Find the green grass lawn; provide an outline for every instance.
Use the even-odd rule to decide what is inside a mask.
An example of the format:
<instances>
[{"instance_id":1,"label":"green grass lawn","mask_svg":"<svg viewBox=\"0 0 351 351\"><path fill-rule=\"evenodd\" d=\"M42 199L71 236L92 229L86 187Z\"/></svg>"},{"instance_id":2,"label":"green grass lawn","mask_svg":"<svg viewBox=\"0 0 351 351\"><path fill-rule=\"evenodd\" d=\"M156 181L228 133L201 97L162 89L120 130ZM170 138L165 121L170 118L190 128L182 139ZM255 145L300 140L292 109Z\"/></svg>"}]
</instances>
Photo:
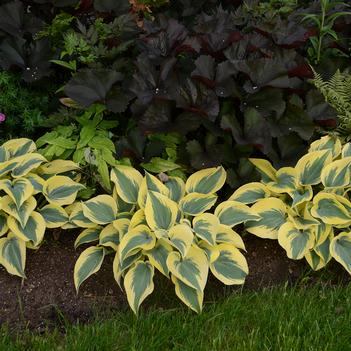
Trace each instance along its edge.
<instances>
[{"instance_id":1,"label":"green grass lawn","mask_svg":"<svg viewBox=\"0 0 351 351\"><path fill-rule=\"evenodd\" d=\"M1 332L0 351L20 350L42 351L61 350L83 351L96 350L143 350L147 351L186 350L196 351L209 350L232 351L267 350L302 351L315 350L346 351L351 350L351 285L344 287L317 286L308 288L299 286L269 289L258 292L238 292L225 299L205 305L204 312L199 316L183 308L166 310L152 309L141 313L137 319L131 312L121 312L106 320L97 319L94 323L87 325L67 325L65 332L53 331L38 336L28 331L14 335L2 328Z\"/></svg>"}]
</instances>

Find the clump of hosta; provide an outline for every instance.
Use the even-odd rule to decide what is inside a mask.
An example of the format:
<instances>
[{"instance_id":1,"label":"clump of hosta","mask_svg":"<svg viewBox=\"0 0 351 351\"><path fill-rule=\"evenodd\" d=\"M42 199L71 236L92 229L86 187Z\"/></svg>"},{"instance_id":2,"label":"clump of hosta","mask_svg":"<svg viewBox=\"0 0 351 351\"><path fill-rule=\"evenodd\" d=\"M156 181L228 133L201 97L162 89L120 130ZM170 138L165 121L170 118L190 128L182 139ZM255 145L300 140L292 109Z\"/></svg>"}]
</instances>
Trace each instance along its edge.
<instances>
[{"instance_id":1,"label":"clump of hosta","mask_svg":"<svg viewBox=\"0 0 351 351\"><path fill-rule=\"evenodd\" d=\"M251 233L263 238L278 239L279 243L286 251L289 258L296 259L305 258L314 270L318 270L323 267L333 258L343 265L346 270L351 274L351 203L349 197L349 193L351 189L351 143L343 145L339 139L329 136L325 136L311 144L309 152L298 161L295 167L286 167L276 170L268 161L260 159L250 159L262 175L261 183L249 183L235 191L230 199L247 204L253 204L251 209L262 218L257 221L250 221L246 223L246 230Z\"/></svg>"},{"instance_id":2,"label":"clump of hosta","mask_svg":"<svg viewBox=\"0 0 351 351\"><path fill-rule=\"evenodd\" d=\"M76 182L70 177L60 174L77 170L78 166L71 161L58 160L48 163L45 158L37 152L35 143L28 139L15 139L5 142L0 148L0 262L10 274L25 277L26 248L37 249L42 242L46 228L58 228L69 222L69 217L63 206L72 204L75 200L78 191L84 186Z\"/></svg>"},{"instance_id":3,"label":"clump of hosta","mask_svg":"<svg viewBox=\"0 0 351 351\"><path fill-rule=\"evenodd\" d=\"M136 314L142 301L154 290L154 275L157 270L173 281L176 294L184 303L197 312L201 312L205 286L209 271L226 285L243 284L248 271L247 261L240 251L245 249L242 239L232 228L236 225L246 221L259 219L248 206L234 201L225 201L218 206L213 213L208 212L215 204L217 200L216 192L223 186L227 174L222 167L201 170L190 176L186 182L176 177L168 177L165 182L148 173L143 177L136 169L126 166L119 166L111 171L111 179L115 186L113 196L101 195L76 206L81 208L80 226L87 228L77 238L75 246L95 242L94 246L90 246L82 252L75 265L74 276L75 285L77 290L85 279L99 270L106 254L114 254L113 270L116 281L121 287L123 282L129 304Z\"/></svg>"}]
</instances>

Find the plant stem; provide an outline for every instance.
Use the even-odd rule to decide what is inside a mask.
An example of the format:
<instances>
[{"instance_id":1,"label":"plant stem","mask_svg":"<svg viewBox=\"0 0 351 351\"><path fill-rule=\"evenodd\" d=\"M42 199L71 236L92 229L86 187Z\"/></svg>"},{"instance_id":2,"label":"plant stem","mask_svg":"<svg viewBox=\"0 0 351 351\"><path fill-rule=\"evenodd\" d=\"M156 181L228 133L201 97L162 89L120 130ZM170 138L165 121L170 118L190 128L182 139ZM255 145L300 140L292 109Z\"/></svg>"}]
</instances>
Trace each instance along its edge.
<instances>
[{"instance_id":1,"label":"plant stem","mask_svg":"<svg viewBox=\"0 0 351 351\"><path fill-rule=\"evenodd\" d=\"M322 12L322 16L321 25L319 31L318 45L317 56L316 64L318 64L320 61L321 51L322 43L324 28L326 10L324 5L322 1L321 3Z\"/></svg>"}]
</instances>

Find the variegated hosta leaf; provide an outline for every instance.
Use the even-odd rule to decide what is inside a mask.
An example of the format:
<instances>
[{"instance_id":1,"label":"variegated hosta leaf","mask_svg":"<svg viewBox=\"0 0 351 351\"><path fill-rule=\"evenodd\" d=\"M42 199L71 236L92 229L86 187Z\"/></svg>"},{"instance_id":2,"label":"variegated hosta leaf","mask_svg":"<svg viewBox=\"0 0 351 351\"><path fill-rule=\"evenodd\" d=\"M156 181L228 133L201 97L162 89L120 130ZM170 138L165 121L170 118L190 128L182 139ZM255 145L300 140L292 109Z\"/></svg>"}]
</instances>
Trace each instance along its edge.
<instances>
[{"instance_id":1,"label":"variegated hosta leaf","mask_svg":"<svg viewBox=\"0 0 351 351\"><path fill-rule=\"evenodd\" d=\"M164 184L169 190L169 198L174 201L178 203L185 194L185 184L184 182L181 178L177 177L169 177L167 182Z\"/></svg>"},{"instance_id":2,"label":"variegated hosta leaf","mask_svg":"<svg viewBox=\"0 0 351 351\"><path fill-rule=\"evenodd\" d=\"M277 193L287 193L296 189L296 177L297 173L295 168L289 167L283 167L276 172L276 176L277 180L267 183L267 186L270 191Z\"/></svg>"},{"instance_id":3,"label":"variegated hosta leaf","mask_svg":"<svg viewBox=\"0 0 351 351\"><path fill-rule=\"evenodd\" d=\"M167 240L168 238L168 231L163 229L157 229L159 230L155 230L154 233L157 239L162 239Z\"/></svg>"},{"instance_id":4,"label":"variegated hosta leaf","mask_svg":"<svg viewBox=\"0 0 351 351\"><path fill-rule=\"evenodd\" d=\"M203 291L200 291L193 288L187 285L181 280L177 279L173 274L172 277L172 282L173 282L175 286L175 290L176 294L181 301L186 305L197 313L201 313L202 309L204 295Z\"/></svg>"},{"instance_id":5,"label":"variegated hosta leaf","mask_svg":"<svg viewBox=\"0 0 351 351\"><path fill-rule=\"evenodd\" d=\"M32 152L36 151L36 147L35 143L31 140L26 138L21 138L17 139L12 139L4 143L2 146L9 154L9 157L12 158L32 153Z\"/></svg>"},{"instance_id":6,"label":"variegated hosta leaf","mask_svg":"<svg viewBox=\"0 0 351 351\"><path fill-rule=\"evenodd\" d=\"M132 213L127 212L123 212L121 213L117 213L116 219L126 219L131 220L131 219L133 215Z\"/></svg>"},{"instance_id":7,"label":"variegated hosta leaf","mask_svg":"<svg viewBox=\"0 0 351 351\"><path fill-rule=\"evenodd\" d=\"M128 271L124 279L124 285L127 296L128 303L136 315L137 314L140 306L147 296L148 296L153 292L154 288L153 278L154 274L154 267L149 262L145 262L139 261L132 267Z\"/></svg>"},{"instance_id":8,"label":"variegated hosta leaf","mask_svg":"<svg viewBox=\"0 0 351 351\"><path fill-rule=\"evenodd\" d=\"M81 184L77 183L70 178L65 176L53 176L46 181L43 188L43 193L49 203L61 206L66 205L70 205L75 201L78 191L85 187Z\"/></svg>"},{"instance_id":9,"label":"variegated hosta leaf","mask_svg":"<svg viewBox=\"0 0 351 351\"><path fill-rule=\"evenodd\" d=\"M133 215L130 221L129 228L130 229L132 229L136 227L141 224L147 224L145 216L145 213L143 209L138 209Z\"/></svg>"},{"instance_id":10,"label":"variegated hosta leaf","mask_svg":"<svg viewBox=\"0 0 351 351\"><path fill-rule=\"evenodd\" d=\"M79 165L76 163L70 160L53 160L53 161L45 163L45 164L40 166L38 173L46 175L54 175L67 172L74 171L79 169Z\"/></svg>"},{"instance_id":11,"label":"variegated hosta leaf","mask_svg":"<svg viewBox=\"0 0 351 351\"><path fill-rule=\"evenodd\" d=\"M8 225L10 229L17 237L26 242L30 242L35 248L40 244L43 239L45 232L46 224L44 219L40 213L33 211L29 217L25 227L22 227L20 223L14 217L8 216Z\"/></svg>"},{"instance_id":12,"label":"variegated hosta leaf","mask_svg":"<svg viewBox=\"0 0 351 351\"><path fill-rule=\"evenodd\" d=\"M343 188L325 188L324 192L329 192L339 196L346 197L347 199L349 198L348 191L344 191L346 190Z\"/></svg>"},{"instance_id":13,"label":"variegated hosta leaf","mask_svg":"<svg viewBox=\"0 0 351 351\"><path fill-rule=\"evenodd\" d=\"M209 244L205 241L204 240L200 240L198 243L198 247L203 250L203 251L206 255L209 263L217 259L219 255L219 252L217 248L218 247L217 245L213 246Z\"/></svg>"},{"instance_id":14,"label":"variegated hosta leaf","mask_svg":"<svg viewBox=\"0 0 351 351\"><path fill-rule=\"evenodd\" d=\"M245 246L241 236L232 229L230 227L223 225L221 225L217 227L216 243L225 243L233 245L237 248L244 250L245 250Z\"/></svg>"},{"instance_id":15,"label":"variegated hosta leaf","mask_svg":"<svg viewBox=\"0 0 351 351\"><path fill-rule=\"evenodd\" d=\"M26 175L26 179L28 179L31 183L34 189L34 194L42 193L44 184L45 184L45 180L36 174L34 173L30 173Z\"/></svg>"},{"instance_id":16,"label":"variegated hosta leaf","mask_svg":"<svg viewBox=\"0 0 351 351\"><path fill-rule=\"evenodd\" d=\"M156 237L150 230L146 225L140 225L135 228L129 231L121 240L119 247L119 256L121 263L129 256L134 254L138 251L143 250L148 250L152 249L155 245L156 241Z\"/></svg>"},{"instance_id":17,"label":"variegated hosta leaf","mask_svg":"<svg viewBox=\"0 0 351 351\"><path fill-rule=\"evenodd\" d=\"M330 235L325 239L325 241L320 244L316 245L314 248L314 250L320 257L325 264L326 265L331 259L332 258L330 250L330 245L334 237L334 235L332 231L331 231Z\"/></svg>"},{"instance_id":18,"label":"variegated hosta leaf","mask_svg":"<svg viewBox=\"0 0 351 351\"><path fill-rule=\"evenodd\" d=\"M57 228L61 227L69 221L69 217L65 210L60 206L51 204L49 204L40 209L40 213L43 217L46 223L46 227L49 228Z\"/></svg>"},{"instance_id":19,"label":"variegated hosta leaf","mask_svg":"<svg viewBox=\"0 0 351 351\"><path fill-rule=\"evenodd\" d=\"M118 165L118 166L111 170L111 181L115 184L117 191L118 195L127 203L131 203L133 204L137 203L139 188L143 179L142 175L137 170L132 167L122 165Z\"/></svg>"},{"instance_id":20,"label":"variegated hosta leaf","mask_svg":"<svg viewBox=\"0 0 351 351\"><path fill-rule=\"evenodd\" d=\"M315 151L307 154L302 157L297 163L295 168L297 173L297 183L303 186L310 185L314 185L320 183L321 179L321 173L324 167L332 161L332 155L330 150L324 150L320 151Z\"/></svg>"},{"instance_id":21,"label":"variegated hosta leaf","mask_svg":"<svg viewBox=\"0 0 351 351\"><path fill-rule=\"evenodd\" d=\"M121 262L119 258L119 254L117 250L113 263L113 271L114 277L117 283L122 290L121 284L121 280L122 276L124 276L127 269L140 260L141 260L142 252L140 251L126 258Z\"/></svg>"},{"instance_id":22,"label":"variegated hosta leaf","mask_svg":"<svg viewBox=\"0 0 351 351\"><path fill-rule=\"evenodd\" d=\"M118 210L119 213L128 212L132 212L135 206L135 204L127 203L124 201L122 199L117 193L116 187L114 187L112 196L116 202Z\"/></svg>"},{"instance_id":23,"label":"variegated hosta leaf","mask_svg":"<svg viewBox=\"0 0 351 351\"><path fill-rule=\"evenodd\" d=\"M351 156L343 159L334 161L326 166L323 170L321 174L321 181L325 188L344 188L350 184L350 176Z\"/></svg>"},{"instance_id":24,"label":"variegated hosta leaf","mask_svg":"<svg viewBox=\"0 0 351 351\"><path fill-rule=\"evenodd\" d=\"M18 208L29 198L33 195L34 191L34 189L31 183L28 179L22 178L20 179L16 179L13 181L6 179L0 181L0 189L10 196Z\"/></svg>"},{"instance_id":25,"label":"variegated hosta leaf","mask_svg":"<svg viewBox=\"0 0 351 351\"><path fill-rule=\"evenodd\" d=\"M10 153L2 146L0 146L0 163L3 163L9 160L10 156Z\"/></svg>"},{"instance_id":26,"label":"variegated hosta leaf","mask_svg":"<svg viewBox=\"0 0 351 351\"><path fill-rule=\"evenodd\" d=\"M293 223L296 228L301 230L306 229L312 228L316 229L319 226L320 222L316 219L311 216L311 217L298 216L294 216L290 214L287 216L289 217L289 221Z\"/></svg>"},{"instance_id":27,"label":"variegated hosta leaf","mask_svg":"<svg viewBox=\"0 0 351 351\"><path fill-rule=\"evenodd\" d=\"M6 162L0 163L0 177L2 177L4 176L11 171L19 164L19 160L17 159L13 159L15 160L10 160Z\"/></svg>"},{"instance_id":28,"label":"variegated hosta leaf","mask_svg":"<svg viewBox=\"0 0 351 351\"><path fill-rule=\"evenodd\" d=\"M181 253L182 257L186 256L191 246L194 239L194 236L192 230L190 226L186 224L177 224L170 229L168 233L169 241L170 239L170 244L174 247Z\"/></svg>"},{"instance_id":29,"label":"variegated hosta leaf","mask_svg":"<svg viewBox=\"0 0 351 351\"><path fill-rule=\"evenodd\" d=\"M112 224L119 234L119 238L121 239L130 229L130 225L131 221L129 219L125 218L121 218L112 222Z\"/></svg>"},{"instance_id":30,"label":"variegated hosta leaf","mask_svg":"<svg viewBox=\"0 0 351 351\"><path fill-rule=\"evenodd\" d=\"M113 224L109 224L101 231L99 239L99 245L105 246L106 247L110 247L117 251L119 243L120 243L119 231L115 228Z\"/></svg>"},{"instance_id":31,"label":"variegated hosta leaf","mask_svg":"<svg viewBox=\"0 0 351 351\"><path fill-rule=\"evenodd\" d=\"M222 188L225 182L226 178L226 172L223 167L220 167L204 169L196 172L189 177L186 183L185 188L186 192L188 193L212 194L216 192Z\"/></svg>"},{"instance_id":32,"label":"variegated hosta leaf","mask_svg":"<svg viewBox=\"0 0 351 351\"><path fill-rule=\"evenodd\" d=\"M315 231L315 236L316 240L315 241L315 245L319 245L325 242L326 238L331 235L332 235L333 231L333 229L331 225L328 225L322 222L320 222Z\"/></svg>"},{"instance_id":33,"label":"variegated hosta leaf","mask_svg":"<svg viewBox=\"0 0 351 351\"><path fill-rule=\"evenodd\" d=\"M169 272L166 261L169 254L169 253L173 251L172 246L166 241L162 239L159 239L156 244L151 250L147 250L143 252L148 258L151 264L167 277L169 277Z\"/></svg>"},{"instance_id":34,"label":"variegated hosta leaf","mask_svg":"<svg viewBox=\"0 0 351 351\"><path fill-rule=\"evenodd\" d=\"M300 259L304 257L309 250L313 247L315 239L314 234L314 229L298 230L291 222L287 222L281 226L278 233L278 241L281 246L285 249L289 258L294 259Z\"/></svg>"},{"instance_id":35,"label":"variegated hosta leaf","mask_svg":"<svg viewBox=\"0 0 351 351\"><path fill-rule=\"evenodd\" d=\"M339 195L336 193L335 192L335 196L337 200L340 203L346 208L349 213L351 213L351 203L348 199L348 197L346 197L343 195ZM351 226L351 223L350 224Z\"/></svg>"},{"instance_id":36,"label":"variegated hosta leaf","mask_svg":"<svg viewBox=\"0 0 351 351\"><path fill-rule=\"evenodd\" d=\"M145 209L145 215L147 223L152 230L167 230L171 228L174 224L177 217L178 207L176 203L168 198L164 195L153 191L149 191L148 194Z\"/></svg>"},{"instance_id":37,"label":"variegated hosta leaf","mask_svg":"<svg viewBox=\"0 0 351 351\"><path fill-rule=\"evenodd\" d=\"M248 221L255 221L260 219L260 216L256 213L248 206L239 202L233 201L224 201L217 206L214 213L218 218L221 224L226 225L232 227L238 224L244 223Z\"/></svg>"},{"instance_id":38,"label":"variegated hosta leaf","mask_svg":"<svg viewBox=\"0 0 351 351\"><path fill-rule=\"evenodd\" d=\"M311 210L311 214L316 218L320 218L324 223L334 225L339 225L346 224L351 221L351 216L350 212L346 206L339 201L336 195L329 193L325 193L321 192L314 197L313 202L313 206Z\"/></svg>"},{"instance_id":39,"label":"variegated hosta leaf","mask_svg":"<svg viewBox=\"0 0 351 351\"><path fill-rule=\"evenodd\" d=\"M239 188L230 196L229 200L234 201L236 201L245 204L249 204L254 203L261 199L267 198L271 196L271 194L266 185L263 184L258 182L254 182L243 185Z\"/></svg>"},{"instance_id":40,"label":"variegated hosta leaf","mask_svg":"<svg viewBox=\"0 0 351 351\"><path fill-rule=\"evenodd\" d=\"M37 203L34 197L33 196L28 199L24 202L20 208L17 208L16 204L13 201L9 196L4 196L1 200L2 206L2 210L19 221L22 227L24 227L27 223L28 219L31 214L35 209L37 205Z\"/></svg>"},{"instance_id":41,"label":"variegated hosta leaf","mask_svg":"<svg viewBox=\"0 0 351 351\"><path fill-rule=\"evenodd\" d=\"M181 199L179 206L180 210L187 215L196 216L208 210L215 204L217 200L217 196L213 194L190 193Z\"/></svg>"},{"instance_id":42,"label":"variegated hosta leaf","mask_svg":"<svg viewBox=\"0 0 351 351\"><path fill-rule=\"evenodd\" d=\"M97 224L91 221L86 217L84 215L83 211L82 204L77 202L70 206L71 210L70 214L68 211L68 209L66 206L66 210L69 214L70 216L69 221L76 226L83 228L94 228L98 225Z\"/></svg>"},{"instance_id":43,"label":"variegated hosta leaf","mask_svg":"<svg viewBox=\"0 0 351 351\"><path fill-rule=\"evenodd\" d=\"M178 206L177 212L176 223L182 223L182 220L183 222L185 216L179 208Z\"/></svg>"},{"instance_id":44,"label":"variegated hosta leaf","mask_svg":"<svg viewBox=\"0 0 351 351\"><path fill-rule=\"evenodd\" d=\"M121 280L123 271L122 270L120 266L120 262L118 254L118 251L117 251L114 258L113 263L113 272L114 278L120 288L122 289L121 284Z\"/></svg>"},{"instance_id":45,"label":"variegated hosta leaf","mask_svg":"<svg viewBox=\"0 0 351 351\"><path fill-rule=\"evenodd\" d=\"M115 201L112 196L106 195L99 195L95 197L83 203L82 202L82 207L84 215L87 218L91 221L98 224L107 224L112 222L116 219L117 213L117 205Z\"/></svg>"},{"instance_id":46,"label":"variegated hosta leaf","mask_svg":"<svg viewBox=\"0 0 351 351\"><path fill-rule=\"evenodd\" d=\"M349 142L347 143L343 146L342 153L342 158L350 157L351 155L351 143Z\"/></svg>"},{"instance_id":47,"label":"variegated hosta leaf","mask_svg":"<svg viewBox=\"0 0 351 351\"><path fill-rule=\"evenodd\" d=\"M320 268L324 268L326 266L326 262L314 251L316 250L308 250L310 251L306 252L305 258L308 263L312 269L316 271L322 269Z\"/></svg>"},{"instance_id":48,"label":"variegated hosta leaf","mask_svg":"<svg viewBox=\"0 0 351 351\"><path fill-rule=\"evenodd\" d=\"M351 233L349 232L342 232L337 236L333 239L330 245L330 250L332 257L342 265L347 270L350 275L351 273Z\"/></svg>"},{"instance_id":49,"label":"variegated hosta leaf","mask_svg":"<svg viewBox=\"0 0 351 351\"><path fill-rule=\"evenodd\" d=\"M261 175L263 183L274 182L277 180L276 175L276 169L272 166L270 162L264 159L250 158L249 159L249 160L257 169Z\"/></svg>"},{"instance_id":50,"label":"variegated hosta leaf","mask_svg":"<svg viewBox=\"0 0 351 351\"><path fill-rule=\"evenodd\" d=\"M94 228L88 228L83 230L76 239L74 245L75 249L84 244L90 243L95 241L99 240L99 236L102 229L102 227L100 226L98 226Z\"/></svg>"},{"instance_id":51,"label":"variegated hosta leaf","mask_svg":"<svg viewBox=\"0 0 351 351\"><path fill-rule=\"evenodd\" d=\"M23 177L24 176L29 173L34 169L38 168L43 162L47 162L47 161L43 155L37 153L34 153L30 154L24 155L20 157L20 161L16 167L12 170L11 175L15 178Z\"/></svg>"},{"instance_id":52,"label":"variegated hosta leaf","mask_svg":"<svg viewBox=\"0 0 351 351\"><path fill-rule=\"evenodd\" d=\"M0 215L0 237L6 234L8 230L7 221L7 215L3 212L1 210Z\"/></svg>"},{"instance_id":53,"label":"variegated hosta leaf","mask_svg":"<svg viewBox=\"0 0 351 351\"><path fill-rule=\"evenodd\" d=\"M311 186L299 186L298 188L293 191L289 192L289 194L293 200L292 207L295 207L303 203L311 200L313 196L313 191Z\"/></svg>"},{"instance_id":54,"label":"variegated hosta leaf","mask_svg":"<svg viewBox=\"0 0 351 351\"><path fill-rule=\"evenodd\" d=\"M245 258L241 252L236 248L231 245L227 244L221 244L215 247L219 254L215 260L211 260L210 269L213 275L222 282L227 285L235 285L243 284L248 273L249 269Z\"/></svg>"},{"instance_id":55,"label":"variegated hosta leaf","mask_svg":"<svg viewBox=\"0 0 351 351\"><path fill-rule=\"evenodd\" d=\"M212 245L212 246L216 244L216 237L220 223L218 218L214 215L209 213L204 213L200 215L193 218L193 229L197 237L198 237L204 240L210 245Z\"/></svg>"},{"instance_id":56,"label":"variegated hosta leaf","mask_svg":"<svg viewBox=\"0 0 351 351\"><path fill-rule=\"evenodd\" d=\"M342 146L341 143L340 139L332 136L327 135L315 141L311 144L309 149L309 153L316 151L324 150L328 150L331 151L333 158L334 159L340 155Z\"/></svg>"},{"instance_id":57,"label":"variegated hosta leaf","mask_svg":"<svg viewBox=\"0 0 351 351\"><path fill-rule=\"evenodd\" d=\"M6 237L0 239L0 264L3 265L9 274L16 275L20 277L25 278L25 274L24 272L25 268L26 256L26 246L25 242L17 237L11 233Z\"/></svg>"},{"instance_id":58,"label":"variegated hosta leaf","mask_svg":"<svg viewBox=\"0 0 351 351\"><path fill-rule=\"evenodd\" d=\"M144 209L146 205L147 197L149 191L152 191L166 196L167 198L169 195L169 189L156 177L146 172L145 176L141 183L139 192L138 197L138 204L140 208Z\"/></svg>"},{"instance_id":59,"label":"variegated hosta leaf","mask_svg":"<svg viewBox=\"0 0 351 351\"><path fill-rule=\"evenodd\" d=\"M277 198L267 198L258 201L250 208L262 218L257 221L250 221L246 222L245 227L248 232L253 234L262 238L277 239L278 235L278 231L281 226L285 223L287 215L286 206L283 201Z\"/></svg>"},{"instance_id":60,"label":"variegated hosta leaf","mask_svg":"<svg viewBox=\"0 0 351 351\"><path fill-rule=\"evenodd\" d=\"M100 269L104 259L105 255L105 249L102 247L93 246L84 250L80 255L75 265L74 270L74 281L75 287L78 293L80 285L89 277Z\"/></svg>"},{"instance_id":61,"label":"variegated hosta leaf","mask_svg":"<svg viewBox=\"0 0 351 351\"><path fill-rule=\"evenodd\" d=\"M174 252L170 253L167 259L167 266L169 270L176 278L180 280L187 285L199 291L203 291L205 287L207 279L208 274L209 264L207 257L203 250L193 245L188 251L187 257L182 258L178 252Z\"/></svg>"}]
</instances>

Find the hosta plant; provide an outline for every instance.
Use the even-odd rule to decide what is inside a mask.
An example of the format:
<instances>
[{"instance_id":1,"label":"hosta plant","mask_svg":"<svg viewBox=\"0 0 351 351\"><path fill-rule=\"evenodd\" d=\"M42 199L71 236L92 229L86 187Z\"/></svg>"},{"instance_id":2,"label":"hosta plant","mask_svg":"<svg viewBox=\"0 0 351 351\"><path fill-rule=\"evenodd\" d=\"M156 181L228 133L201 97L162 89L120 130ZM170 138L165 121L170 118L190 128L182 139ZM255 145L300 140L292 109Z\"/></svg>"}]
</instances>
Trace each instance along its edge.
<instances>
[{"instance_id":1,"label":"hosta plant","mask_svg":"<svg viewBox=\"0 0 351 351\"><path fill-rule=\"evenodd\" d=\"M248 232L263 238L278 239L279 244L285 249L288 257L292 259L300 259L305 258L311 267L315 270L321 269L333 258L344 266L351 275L351 203L349 195L351 187L351 143L342 144L339 138L329 136L325 136L311 144L309 152L298 161L295 167L284 167L277 170L266 160L254 159L250 160L262 174L262 179L260 183L249 183L235 191L230 199L247 204L253 204L250 209L262 218L257 221L248 221L245 225Z\"/></svg>"},{"instance_id":2,"label":"hosta plant","mask_svg":"<svg viewBox=\"0 0 351 351\"><path fill-rule=\"evenodd\" d=\"M77 291L84 280L99 270L106 254L114 254L113 269L115 279L120 286L124 285L128 301L133 311L137 313L141 303L154 289L154 276L157 271L169 278L175 286L175 293L186 305L197 312L201 312L205 286L209 271L226 285L243 284L248 271L246 259L240 251L245 249L242 238L231 228L248 220L256 220L260 218L246 205L233 201L226 201L218 205L213 213L208 212L217 201L216 193L223 185L226 178L226 171L221 167L205 169L192 174L185 183L180 177L161 177L163 181L147 172L143 178L140 172L130 166L118 166L111 171L111 179L115 186L113 196L101 195L82 203L77 203L74 211L80 211L79 221L72 221L85 228L74 243L76 247L88 243L95 243L82 252L76 263L74 271L74 280Z\"/></svg>"},{"instance_id":3,"label":"hosta plant","mask_svg":"<svg viewBox=\"0 0 351 351\"><path fill-rule=\"evenodd\" d=\"M26 248L38 249L43 240L46 228L55 228L63 226L70 220L64 207L71 204L75 201L78 191L84 187L73 179L78 166L73 161L59 160L49 162L40 154L36 152L36 144L27 138L9 140L0 147L0 264L11 274L25 278ZM70 177L64 174L70 174Z\"/></svg>"}]
</instances>

